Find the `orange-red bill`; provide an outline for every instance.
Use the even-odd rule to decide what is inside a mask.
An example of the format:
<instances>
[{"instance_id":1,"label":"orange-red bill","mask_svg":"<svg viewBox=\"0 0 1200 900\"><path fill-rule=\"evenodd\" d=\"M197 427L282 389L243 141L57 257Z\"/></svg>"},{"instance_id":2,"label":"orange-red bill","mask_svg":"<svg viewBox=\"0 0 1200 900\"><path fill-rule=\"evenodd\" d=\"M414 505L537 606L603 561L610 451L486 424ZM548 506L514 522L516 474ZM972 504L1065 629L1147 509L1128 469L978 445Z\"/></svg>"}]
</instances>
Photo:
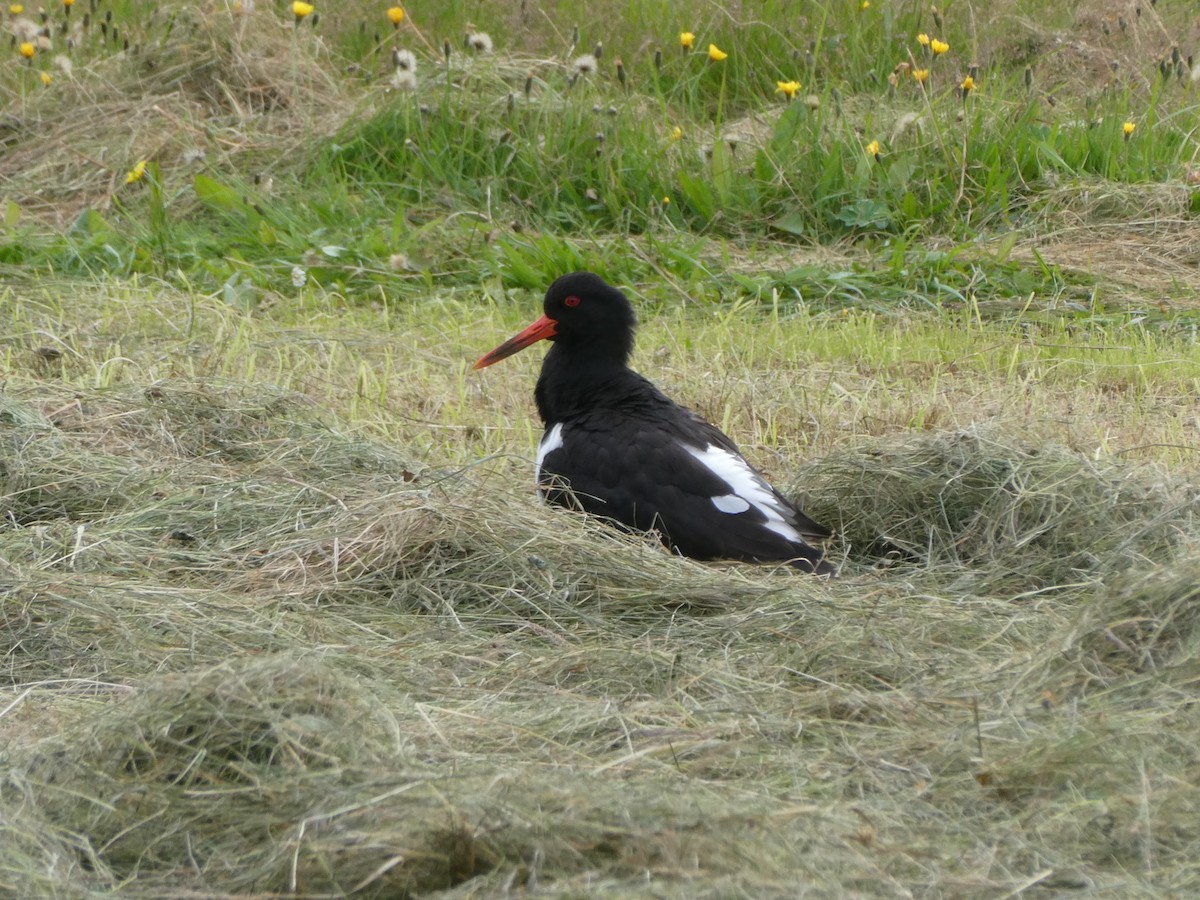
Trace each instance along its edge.
<instances>
[{"instance_id":1,"label":"orange-red bill","mask_svg":"<svg viewBox=\"0 0 1200 900\"><path fill-rule=\"evenodd\" d=\"M536 342L556 335L556 322L547 316L543 316L522 331L480 358L474 365L472 369L480 369L488 366L512 355Z\"/></svg>"}]
</instances>

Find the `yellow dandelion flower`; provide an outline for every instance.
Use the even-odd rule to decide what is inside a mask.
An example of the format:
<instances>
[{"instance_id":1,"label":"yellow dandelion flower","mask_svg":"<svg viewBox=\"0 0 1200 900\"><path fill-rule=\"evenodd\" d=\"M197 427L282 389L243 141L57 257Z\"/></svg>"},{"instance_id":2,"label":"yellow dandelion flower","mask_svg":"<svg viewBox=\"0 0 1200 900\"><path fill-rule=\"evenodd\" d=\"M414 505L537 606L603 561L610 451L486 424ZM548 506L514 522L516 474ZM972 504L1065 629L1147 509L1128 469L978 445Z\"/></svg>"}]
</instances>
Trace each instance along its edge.
<instances>
[{"instance_id":1,"label":"yellow dandelion flower","mask_svg":"<svg viewBox=\"0 0 1200 900\"><path fill-rule=\"evenodd\" d=\"M869 0L862 0L861 6L861 10L865 10L869 9L871 5Z\"/></svg>"},{"instance_id":2,"label":"yellow dandelion flower","mask_svg":"<svg viewBox=\"0 0 1200 900\"><path fill-rule=\"evenodd\" d=\"M681 127L677 125L673 128L672 135L672 140L677 141L681 140L683 136L683 131Z\"/></svg>"},{"instance_id":3,"label":"yellow dandelion flower","mask_svg":"<svg viewBox=\"0 0 1200 900\"><path fill-rule=\"evenodd\" d=\"M918 83L922 84L926 83L929 77L929 69L918 68L912 70L912 76Z\"/></svg>"},{"instance_id":4,"label":"yellow dandelion flower","mask_svg":"<svg viewBox=\"0 0 1200 900\"><path fill-rule=\"evenodd\" d=\"M44 71L39 73L40 80L44 86L49 86L53 81L53 76L48 72Z\"/></svg>"},{"instance_id":5,"label":"yellow dandelion flower","mask_svg":"<svg viewBox=\"0 0 1200 900\"><path fill-rule=\"evenodd\" d=\"M960 84L960 87L964 95L966 95L975 88L975 81L971 75L967 75Z\"/></svg>"},{"instance_id":6,"label":"yellow dandelion flower","mask_svg":"<svg viewBox=\"0 0 1200 900\"><path fill-rule=\"evenodd\" d=\"M777 81L777 85L776 92L784 94L789 100L793 99L802 86L798 81Z\"/></svg>"},{"instance_id":7,"label":"yellow dandelion flower","mask_svg":"<svg viewBox=\"0 0 1200 900\"><path fill-rule=\"evenodd\" d=\"M1122 126L1123 137L1128 140L1135 130L1136 124L1131 121L1125 121Z\"/></svg>"},{"instance_id":8,"label":"yellow dandelion flower","mask_svg":"<svg viewBox=\"0 0 1200 900\"><path fill-rule=\"evenodd\" d=\"M21 4L17 4L15 3L8 6L8 11L11 15L15 16L19 15L24 12L24 6Z\"/></svg>"},{"instance_id":9,"label":"yellow dandelion flower","mask_svg":"<svg viewBox=\"0 0 1200 900\"><path fill-rule=\"evenodd\" d=\"M147 160L140 160L135 165L125 176L125 184L132 184L138 182L144 177L147 165Z\"/></svg>"},{"instance_id":10,"label":"yellow dandelion flower","mask_svg":"<svg viewBox=\"0 0 1200 900\"><path fill-rule=\"evenodd\" d=\"M662 200L662 204L664 208L669 206L671 202L670 196L663 196Z\"/></svg>"},{"instance_id":11,"label":"yellow dandelion flower","mask_svg":"<svg viewBox=\"0 0 1200 900\"><path fill-rule=\"evenodd\" d=\"M881 148L879 141L873 140L867 144L865 149L867 154L877 160L880 158Z\"/></svg>"},{"instance_id":12,"label":"yellow dandelion flower","mask_svg":"<svg viewBox=\"0 0 1200 900\"><path fill-rule=\"evenodd\" d=\"M26 41L19 44L19 52L25 59L30 59L35 55L36 49L33 43Z\"/></svg>"},{"instance_id":13,"label":"yellow dandelion flower","mask_svg":"<svg viewBox=\"0 0 1200 900\"><path fill-rule=\"evenodd\" d=\"M930 44L930 40L929 36L925 33L919 33L916 38L918 43L922 46L928 47Z\"/></svg>"},{"instance_id":14,"label":"yellow dandelion flower","mask_svg":"<svg viewBox=\"0 0 1200 900\"><path fill-rule=\"evenodd\" d=\"M714 44L710 43L708 47L708 55L710 60L716 62L723 61L728 57L728 53L721 50Z\"/></svg>"},{"instance_id":15,"label":"yellow dandelion flower","mask_svg":"<svg viewBox=\"0 0 1200 900\"><path fill-rule=\"evenodd\" d=\"M297 21L300 21L313 13L315 8L313 5L302 0L294 0L291 6L291 10Z\"/></svg>"},{"instance_id":16,"label":"yellow dandelion flower","mask_svg":"<svg viewBox=\"0 0 1200 900\"><path fill-rule=\"evenodd\" d=\"M949 44L938 39L935 38L930 41L930 48L935 55L942 55L950 49Z\"/></svg>"},{"instance_id":17,"label":"yellow dandelion flower","mask_svg":"<svg viewBox=\"0 0 1200 900\"><path fill-rule=\"evenodd\" d=\"M69 9L73 4L76 0L62 0L63 6Z\"/></svg>"},{"instance_id":18,"label":"yellow dandelion flower","mask_svg":"<svg viewBox=\"0 0 1200 900\"><path fill-rule=\"evenodd\" d=\"M404 10L399 6L393 6L387 9L386 14L388 19L393 25L399 27L405 16Z\"/></svg>"},{"instance_id":19,"label":"yellow dandelion flower","mask_svg":"<svg viewBox=\"0 0 1200 900\"><path fill-rule=\"evenodd\" d=\"M695 37L694 33L687 31L682 31L679 36L679 41L682 48L686 50L689 50L693 48Z\"/></svg>"}]
</instances>

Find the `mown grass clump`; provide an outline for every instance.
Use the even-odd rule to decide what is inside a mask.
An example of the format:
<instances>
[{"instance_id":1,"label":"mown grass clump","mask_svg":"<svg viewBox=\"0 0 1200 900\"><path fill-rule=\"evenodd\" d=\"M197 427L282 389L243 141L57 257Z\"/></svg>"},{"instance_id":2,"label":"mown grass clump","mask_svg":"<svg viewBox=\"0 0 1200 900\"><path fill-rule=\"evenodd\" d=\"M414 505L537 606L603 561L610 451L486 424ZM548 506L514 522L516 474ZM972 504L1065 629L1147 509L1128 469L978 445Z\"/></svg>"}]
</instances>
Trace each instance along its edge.
<instances>
[{"instance_id":1,"label":"mown grass clump","mask_svg":"<svg viewBox=\"0 0 1200 900\"><path fill-rule=\"evenodd\" d=\"M14 891L69 884L152 895L169 885L242 892L413 894L444 890L480 895L513 884L626 891L646 877L684 889L787 893L800 880L875 893L882 883L1014 885L1049 865L1066 884L1185 886L1195 879L1194 789L1162 791L1182 756L1154 730L1167 727L1183 742L1189 725L1167 693L1146 706L1146 677L1183 687L1197 666L1193 566L1182 553L1195 544L1194 500L1164 476L977 432L887 439L799 470L811 510L840 524L852 555L834 583L751 566L706 566L673 557L656 544L535 503L525 488L481 471L412 471L397 452L348 435L327 413L275 391L158 382L150 392L117 388L83 395L66 419L29 413L65 405L51 392L8 398L10 448L50 430L62 440L56 456L17 456L25 483L56 481L73 451L96 483L79 482L82 494L110 498L0 530L6 570L4 659L25 741L7 744L0 800L34 836L0 848L0 872ZM172 514L150 492L116 503L117 483L158 457ZM986 874L969 849L986 841L1013 875ZM875 560L857 550L887 539L914 559ZM201 511L187 542L165 531L180 513ZM55 698L53 720L36 725L21 706ZM1102 507L1111 529L1084 526ZM235 452L250 435L263 452Z\"/></svg>"},{"instance_id":2,"label":"mown grass clump","mask_svg":"<svg viewBox=\"0 0 1200 900\"><path fill-rule=\"evenodd\" d=\"M1159 473L1101 467L1065 449L990 429L922 435L870 445L802 470L798 481L819 496L827 518L836 517L851 552L863 556L892 553L930 567L948 566L987 569L1033 591L1162 565L1194 545L1200 523L1200 497L1192 484L1171 481Z\"/></svg>"}]
</instances>

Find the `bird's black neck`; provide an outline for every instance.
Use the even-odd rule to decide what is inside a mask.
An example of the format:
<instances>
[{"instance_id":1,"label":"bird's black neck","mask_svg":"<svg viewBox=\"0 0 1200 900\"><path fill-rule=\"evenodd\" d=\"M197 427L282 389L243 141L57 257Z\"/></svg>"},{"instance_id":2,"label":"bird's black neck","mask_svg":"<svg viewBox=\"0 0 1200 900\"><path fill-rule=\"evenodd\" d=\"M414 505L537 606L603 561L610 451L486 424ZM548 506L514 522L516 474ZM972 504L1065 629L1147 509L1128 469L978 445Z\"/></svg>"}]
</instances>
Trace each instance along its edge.
<instances>
[{"instance_id":1,"label":"bird's black neck","mask_svg":"<svg viewBox=\"0 0 1200 900\"><path fill-rule=\"evenodd\" d=\"M546 355L535 391L535 398L540 416L547 425L568 420L600 407L620 406L635 401L645 392L655 393L651 384L627 367L627 353L572 352L569 345L554 343Z\"/></svg>"}]
</instances>

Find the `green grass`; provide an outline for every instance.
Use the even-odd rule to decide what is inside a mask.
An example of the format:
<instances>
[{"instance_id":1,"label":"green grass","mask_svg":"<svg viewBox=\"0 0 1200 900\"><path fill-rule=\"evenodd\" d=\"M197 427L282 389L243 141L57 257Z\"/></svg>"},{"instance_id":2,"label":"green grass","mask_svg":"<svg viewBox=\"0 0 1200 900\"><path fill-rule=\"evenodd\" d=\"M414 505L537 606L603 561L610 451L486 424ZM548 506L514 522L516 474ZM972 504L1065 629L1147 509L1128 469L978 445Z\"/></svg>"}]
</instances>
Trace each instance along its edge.
<instances>
[{"instance_id":1,"label":"green grass","mask_svg":"<svg viewBox=\"0 0 1200 900\"><path fill-rule=\"evenodd\" d=\"M1146 183L1178 183L1191 154L1194 95L1179 79L1158 76L1154 60L1131 58L1138 70L1119 69L1102 85L1024 83L1024 65L1004 65L1006 11L997 9L995 48L979 47L967 20L947 14L940 28L915 6L860 10L847 3L813 7L806 38L789 26L782 8L738 25L711 8L662 14L663 32L610 30L596 70L579 76L566 52L570 29L555 21L475 23L496 29L504 53L476 55L454 38L447 63L435 37L463 33L462 9L378 35L375 8L363 3L291 29L286 16L267 15L251 32L247 17L183 9L151 15L117 4L111 21L136 43L126 54L92 26L81 34L72 76L61 74L46 52L4 71L7 92L27 106L46 142L67 152L83 103L100 94L181 90L184 98L214 108L214 123L187 122L195 107L168 114L176 133L163 139L124 138L127 159L111 164L106 209L90 209L66 232L47 232L22 213L20 172L0 261L67 272L149 273L182 277L189 285L281 288L299 265L330 289L364 290L389 280L389 260L403 258L430 283L469 284L508 261L484 242L513 226L564 235L680 235L744 245L770 237L812 242L949 241L958 244L1055 224L1038 206L1047 185L1095 177L1117 190ZM394 44L417 51L419 89L385 90ZM286 108L306 138L268 123L257 141L237 138L248 113ZM920 30L949 38L951 51L934 58L914 40ZM800 97L788 104L774 85L789 78L803 81ZM122 184L139 157L154 162L141 182ZM729 58L713 63L703 49L709 41L729 47ZM698 30L697 47L682 54L677 31ZM957 85L973 66L978 85L965 99ZM1130 63L1129 50L1112 39L1111 59ZM931 71L924 85L911 78L911 66ZM35 76L53 71L59 78L44 88ZM624 86L615 77L618 56L628 77ZM865 152L872 140L881 143L877 159ZM594 40L581 34L576 53Z\"/></svg>"},{"instance_id":2,"label":"green grass","mask_svg":"<svg viewBox=\"0 0 1200 900\"><path fill-rule=\"evenodd\" d=\"M324 4L296 29L287 3L261 3L249 17L215 7L83 0L47 9L55 47L0 63L0 373L0 894L16 896L596 896L1191 896L1200 881L1195 719L1200 357L1194 267L1195 88L1165 65L1190 11L1164 0L1120 26L1125 11L1017 2L931 11L927 4L766 2L742 19L715 3L571 4L414 7L394 30L377 3ZM478 373L471 362L536 317L546 284L571 269L591 268L628 290L641 319L635 367L735 437L749 458L837 534L829 549L843 576L828 583L759 566L696 563L533 499L535 350ZM391 90L393 44L417 53L417 90ZM463 48L468 24L492 35L493 54ZM572 79L574 59L603 42L597 70ZM951 50L927 61L917 33L945 38ZM53 59L82 15L67 69ZM790 104L774 87L793 78L804 85ZM964 100L957 86L975 64L977 88ZM924 89L900 63L932 70Z\"/></svg>"}]
</instances>

